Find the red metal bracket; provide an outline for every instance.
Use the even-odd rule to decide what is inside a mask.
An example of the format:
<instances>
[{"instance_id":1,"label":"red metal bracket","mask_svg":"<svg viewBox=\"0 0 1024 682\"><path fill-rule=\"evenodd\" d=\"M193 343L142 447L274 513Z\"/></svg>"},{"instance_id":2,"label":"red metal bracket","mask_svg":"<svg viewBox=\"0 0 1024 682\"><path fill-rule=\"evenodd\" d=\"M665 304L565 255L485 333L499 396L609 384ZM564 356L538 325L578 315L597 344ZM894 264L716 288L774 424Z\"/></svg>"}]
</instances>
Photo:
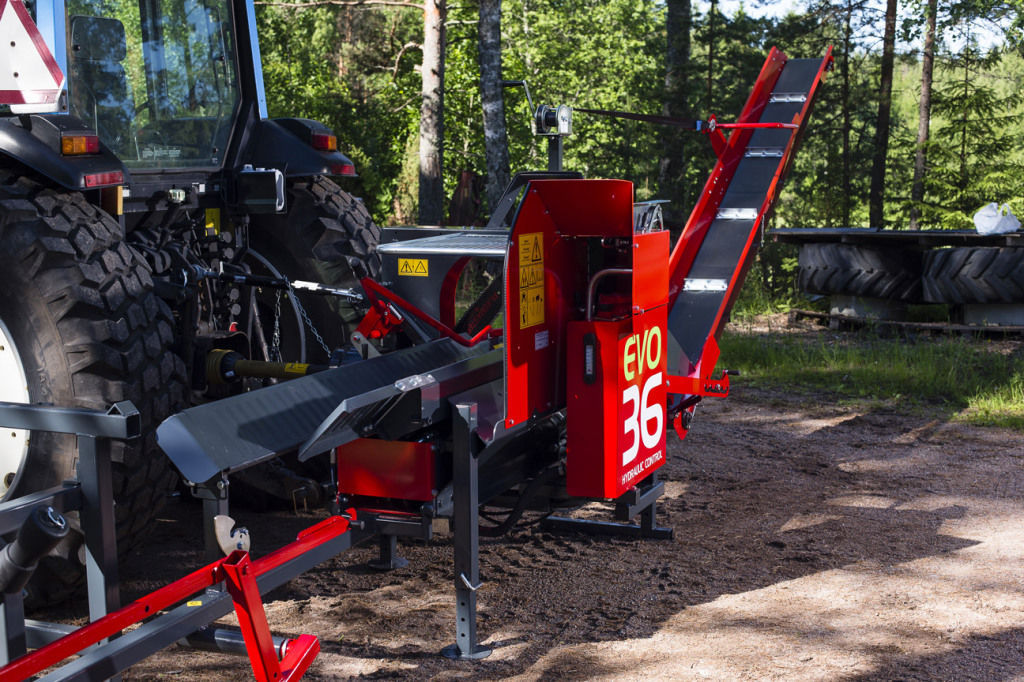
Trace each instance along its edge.
<instances>
[{"instance_id":1,"label":"red metal bracket","mask_svg":"<svg viewBox=\"0 0 1024 682\"><path fill-rule=\"evenodd\" d=\"M235 551L220 563L226 586L232 598L255 678L260 682L271 682L297 680L301 677L320 651L320 645L317 636L303 635L289 643L283 661L278 661L261 597L248 552Z\"/></svg>"},{"instance_id":2,"label":"red metal bracket","mask_svg":"<svg viewBox=\"0 0 1024 682\"><path fill-rule=\"evenodd\" d=\"M0 680L24 680L105 639L221 581L226 581L239 618L256 678L262 682L299 679L319 652L319 640L313 635L303 635L290 643L283 660L277 661L255 578L347 532L351 521L355 519L355 510L349 509L346 517L332 516L301 532L295 541L255 561L250 561L247 552L237 551L135 601L130 604L0 668Z\"/></svg>"},{"instance_id":3,"label":"red metal bracket","mask_svg":"<svg viewBox=\"0 0 1024 682\"><path fill-rule=\"evenodd\" d=\"M724 398L728 396L730 384L729 375L723 372L720 378L713 378L712 374L720 354L720 350L714 336L709 336L706 342L700 359L694 369L694 376L669 376L667 383L668 391L673 394Z\"/></svg>"},{"instance_id":4,"label":"red metal bracket","mask_svg":"<svg viewBox=\"0 0 1024 682\"><path fill-rule=\"evenodd\" d=\"M470 347L488 338L500 334L500 330L492 330L490 324L471 338L467 338L418 308L398 295L369 278L363 278L361 283L367 296L373 305L373 309L383 311L378 314L386 321L389 314L392 318L398 314L398 320L387 328L388 332L401 321L401 315L391 306L396 306L407 312L428 325L446 337L451 339L463 346ZM357 331L362 331L363 323L361 323ZM388 308L392 308L389 313Z\"/></svg>"},{"instance_id":5,"label":"red metal bracket","mask_svg":"<svg viewBox=\"0 0 1024 682\"><path fill-rule=\"evenodd\" d=\"M722 131L724 129L795 129L799 127L797 123L767 122L745 122L723 123L718 122L715 115L711 115L707 121L707 125L704 129L709 137L713 150L720 160L728 147L728 140Z\"/></svg>"},{"instance_id":6,"label":"red metal bracket","mask_svg":"<svg viewBox=\"0 0 1024 682\"><path fill-rule=\"evenodd\" d=\"M374 299L369 310L357 327L356 332L366 339L379 339L385 337L400 325L404 319L400 312L393 306L384 301Z\"/></svg>"}]
</instances>

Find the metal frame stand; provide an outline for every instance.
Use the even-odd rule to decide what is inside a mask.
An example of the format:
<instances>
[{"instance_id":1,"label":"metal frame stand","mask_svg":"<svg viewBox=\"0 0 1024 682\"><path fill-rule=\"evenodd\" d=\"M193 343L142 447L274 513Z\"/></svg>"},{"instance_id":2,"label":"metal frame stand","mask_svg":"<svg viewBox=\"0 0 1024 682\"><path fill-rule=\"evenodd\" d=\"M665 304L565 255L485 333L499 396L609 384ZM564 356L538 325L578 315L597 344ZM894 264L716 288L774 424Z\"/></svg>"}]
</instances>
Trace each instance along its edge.
<instances>
[{"instance_id":1,"label":"metal frame stand","mask_svg":"<svg viewBox=\"0 0 1024 682\"><path fill-rule=\"evenodd\" d=\"M192 489L192 495L203 502L203 530L205 557L208 562L216 561L224 556L217 539L214 520L217 515L229 516L229 481L226 473L222 472L203 484L193 484Z\"/></svg>"},{"instance_id":2,"label":"metal frame stand","mask_svg":"<svg viewBox=\"0 0 1024 682\"><path fill-rule=\"evenodd\" d=\"M456 642L444 649L441 655L458 660L476 660L489 656L492 650L479 644L477 629L477 591L481 585L479 571L479 530L478 523L479 501L479 445L474 433L477 426L477 403L459 403L453 407L453 487L456 492L453 502L453 526L456 603Z\"/></svg>"},{"instance_id":3,"label":"metal frame stand","mask_svg":"<svg viewBox=\"0 0 1024 682\"><path fill-rule=\"evenodd\" d=\"M637 487L631 490L616 500L616 518L621 522L607 522L561 517L549 517L543 521L542 528L554 532L568 532L592 535L671 540L674 536L674 528L656 526L657 501L664 492L664 483L659 481L655 472ZM639 515L640 523L620 523L629 521Z\"/></svg>"},{"instance_id":4,"label":"metal frame stand","mask_svg":"<svg viewBox=\"0 0 1024 682\"><path fill-rule=\"evenodd\" d=\"M61 511L80 510L81 527L85 537L86 571L90 620L95 622L120 606L114 509L109 450L98 445L98 439L133 439L141 435L141 419L138 411L129 400L113 404L107 412L0 402L0 427L18 428L76 435L79 456L78 481L0 504L0 535L17 531L30 512L41 505L49 505ZM22 593L0 595L0 666L26 653L27 634ZM43 623L44 642L48 631Z\"/></svg>"}]
</instances>

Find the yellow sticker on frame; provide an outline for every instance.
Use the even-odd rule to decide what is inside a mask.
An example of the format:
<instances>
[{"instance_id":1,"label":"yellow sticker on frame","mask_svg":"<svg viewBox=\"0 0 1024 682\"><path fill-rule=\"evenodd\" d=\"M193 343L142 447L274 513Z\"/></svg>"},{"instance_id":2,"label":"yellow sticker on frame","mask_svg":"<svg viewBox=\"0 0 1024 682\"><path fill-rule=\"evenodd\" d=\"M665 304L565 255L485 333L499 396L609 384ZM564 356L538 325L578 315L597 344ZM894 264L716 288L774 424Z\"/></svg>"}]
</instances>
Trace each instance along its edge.
<instances>
[{"instance_id":1,"label":"yellow sticker on frame","mask_svg":"<svg viewBox=\"0 0 1024 682\"><path fill-rule=\"evenodd\" d=\"M520 234L518 238L519 260L519 320L521 329L543 324L545 319L545 298L543 248L543 233Z\"/></svg>"},{"instance_id":2,"label":"yellow sticker on frame","mask_svg":"<svg viewBox=\"0 0 1024 682\"><path fill-rule=\"evenodd\" d=\"M406 276L429 277L429 263L428 259L399 258L398 265L398 272L399 276Z\"/></svg>"}]
</instances>

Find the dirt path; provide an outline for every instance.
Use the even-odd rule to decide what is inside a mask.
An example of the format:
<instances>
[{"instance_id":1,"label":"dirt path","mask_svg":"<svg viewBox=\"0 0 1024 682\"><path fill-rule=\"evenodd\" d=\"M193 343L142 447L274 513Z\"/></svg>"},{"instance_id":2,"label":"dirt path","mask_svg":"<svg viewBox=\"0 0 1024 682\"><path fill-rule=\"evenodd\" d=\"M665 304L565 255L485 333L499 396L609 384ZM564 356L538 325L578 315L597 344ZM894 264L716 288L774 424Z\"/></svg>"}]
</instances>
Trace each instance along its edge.
<instances>
[{"instance_id":1,"label":"dirt path","mask_svg":"<svg viewBox=\"0 0 1024 682\"><path fill-rule=\"evenodd\" d=\"M1019 433L931 421L926 417L786 400L739 385L729 399L704 403L685 443L671 436L662 524L676 528L674 541L638 541L557 536L533 528L483 545L479 628L495 653L482 662L448 662L436 653L454 637L450 546L445 538L401 547L410 567L383 575L362 568L372 550L353 550L271 594L267 608L272 628L280 634L316 633L324 647L308 679L683 679L1024 679L1024 473ZM247 679L246 660L177 649L168 651L131 670L124 679ZM180 574L198 555L191 533L199 519L193 505L179 504L154 540L150 553L159 549L160 569L139 554L135 562L151 566L149 580L128 584L138 590ZM281 515L244 519L259 543L280 541L313 519Z\"/></svg>"}]
</instances>

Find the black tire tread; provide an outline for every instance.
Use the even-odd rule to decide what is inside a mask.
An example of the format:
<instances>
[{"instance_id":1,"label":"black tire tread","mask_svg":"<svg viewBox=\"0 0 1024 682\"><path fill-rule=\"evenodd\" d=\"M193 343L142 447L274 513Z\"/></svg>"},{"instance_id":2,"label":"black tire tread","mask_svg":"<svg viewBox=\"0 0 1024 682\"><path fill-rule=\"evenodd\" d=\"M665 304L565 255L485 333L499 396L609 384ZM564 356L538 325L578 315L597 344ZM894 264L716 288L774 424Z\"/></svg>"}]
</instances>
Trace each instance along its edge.
<instances>
[{"instance_id":1,"label":"black tire tread","mask_svg":"<svg viewBox=\"0 0 1024 682\"><path fill-rule=\"evenodd\" d=\"M805 292L820 294L836 294L914 302L921 299L921 253L911 249L885 249L849 244L821 243L808 243L801 246L798 261L798 287Z\"/></svg>"},{"instance_id":2,"label":"black tire tread","mask_svg":"<svg viewBox=\"0 0 1024 682\"><path fill-rule=\"evenodd\" d=\"M1024 249L1012 247L955 247L928 251L925 257L922 280L924 299L928 302L958 304L983 303L1024 303Z\"/></svg>"},{"instance_id":3,"label":"black tire tread","mask_svg":"<svg viewBox=\"0 0 1024 682\"><path fill-rule=\"evenodd\" d=\"M66 362L65 368L47 368L51 374L67 370L65 381L55 380L52 394L31 397L64 406L105 409L113 402L130 399L142 414L142 437L135 443L110 441L119 551L127 551L161 507L176 477L155 441L155 427L164 418L187 403L184 363L172 352L173 322L171 311L153 292L148 265L126 242L117 222L88 202L81 193L51 189L31 178L0 170L0 238L11 260L3 279L9 296L34 296L43 302L32 310L35 318L27 323L59 344ZM32 437L31 468L12 493L17 496L46 485L55 485L72 473L76 455L72 438ZM81 568L73 549L65 547L66 562L50 558L42 563L29 590L37 605L63 599L80 582Z\"/></svg>"},{"instance_id":4,"label":"black tire tread","mask_svg":"<svg viewBox=\"0 0 1024 682\"><path fill-rule=\"evenodd\" d=\"M359 280L366 276L379 281L382 269L381 257L376 249L382 234L363 204L328 178L320 176L291 179L288 188L288 205L285 215L253 216L252 242L255 249L270 259L287 277L313 280L333 286L360 289ZM304 306L331 349L342 346L361 316L350 303L337 298L312 296L303 298ZM322 352L314 349L313 355Z\"/></svg>"}]
</instances>

